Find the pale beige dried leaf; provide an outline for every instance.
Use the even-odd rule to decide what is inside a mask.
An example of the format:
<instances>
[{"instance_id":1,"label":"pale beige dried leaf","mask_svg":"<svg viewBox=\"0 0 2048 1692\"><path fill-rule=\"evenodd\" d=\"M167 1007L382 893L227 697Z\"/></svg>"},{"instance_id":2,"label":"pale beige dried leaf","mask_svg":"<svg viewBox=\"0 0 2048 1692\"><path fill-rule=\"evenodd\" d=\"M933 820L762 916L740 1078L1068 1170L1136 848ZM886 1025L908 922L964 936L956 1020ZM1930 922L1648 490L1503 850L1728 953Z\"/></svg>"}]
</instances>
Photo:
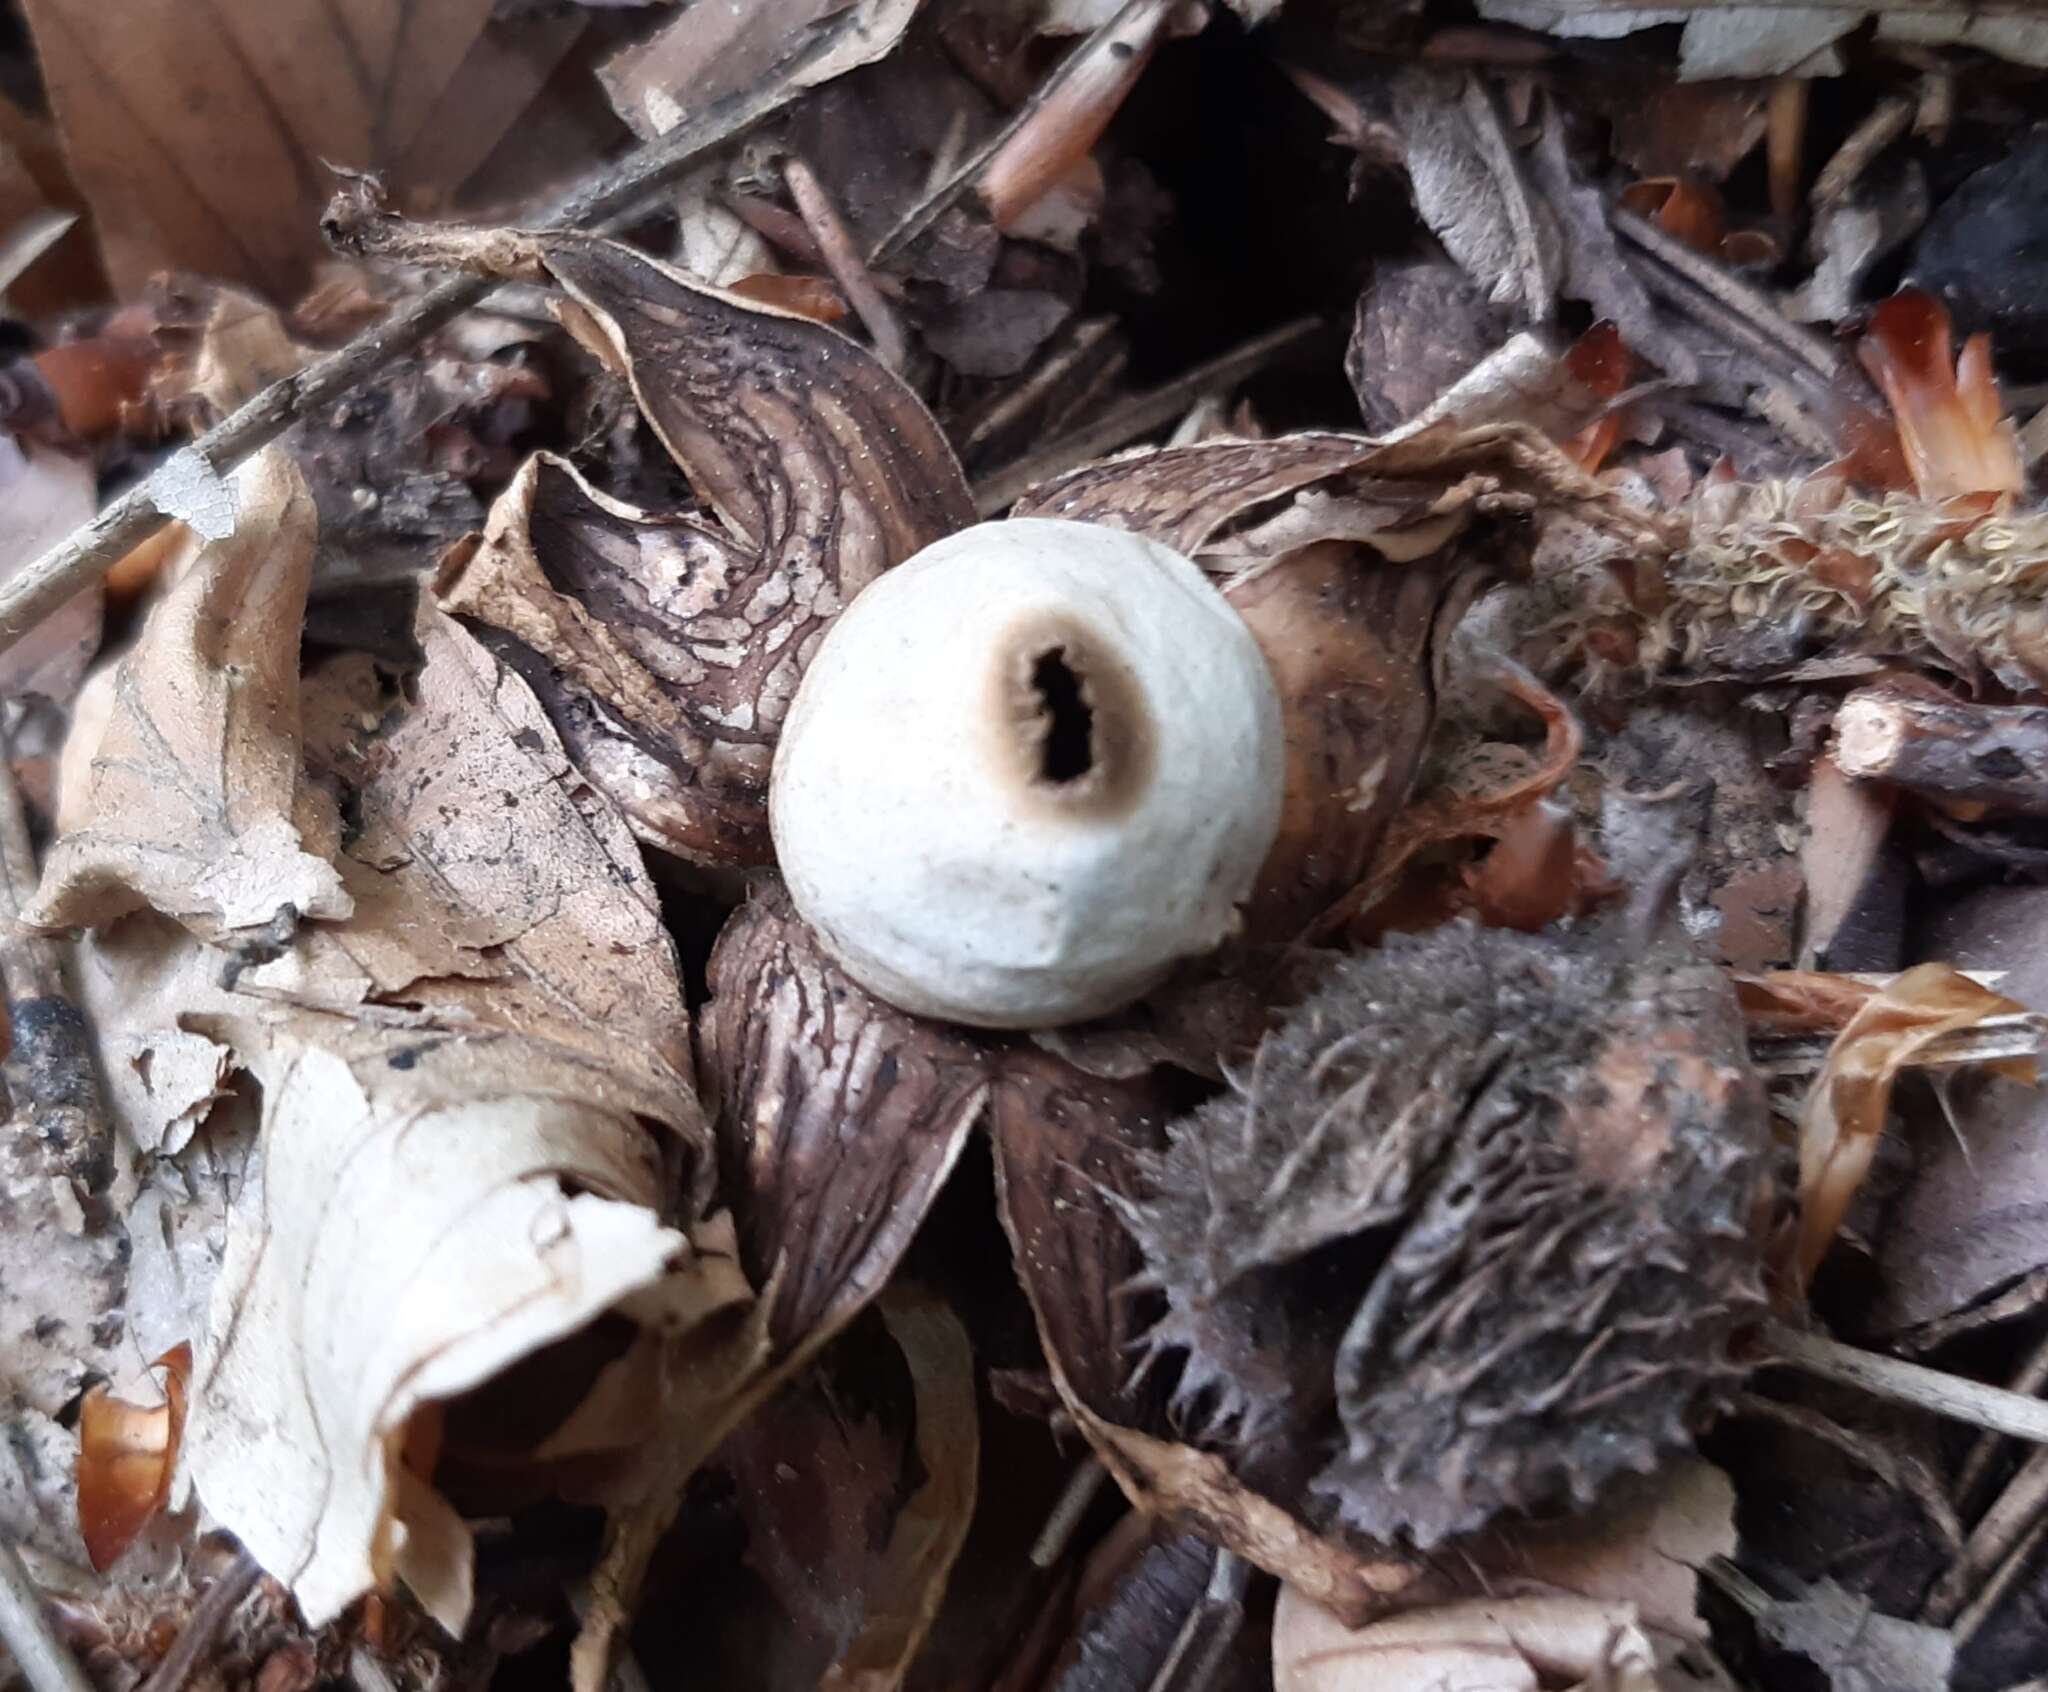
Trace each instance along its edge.
<instances>
[{"instance_id":1,"label":"pale beige dried leaf","mask_svg":"<svg viewBox=\"0 0 2048 1692\"><path fill-rule=\"evenodd\" d=\"M1567 1685L1589 1692L1661 1692L1654 1646L1628 1605L1571 1597L1462 1601L1374 1622L1354 1632L1288 1586L1282 1590L1273 1630L1274 1692L1533 1692Z\"/></svg>"},{"instance_id":2,"label":"pale beige dried leaf","mask_svg":"<svg viewBox=\"0 0 2048 1692\"><path fill-rule=\"evenodd\" d=\"M470 1533L426 1478L403 1468L400 1435L417 1409L461 1394L610 1309L637 1322L641 1339L596 1378L529 1458L536 1464L611 1458L615 1488L663 1414L691 1331L753 1303L726 1230L665 1225L674 1181L654 1125L680 1136L685 1193L703 1190L710 1159L691 1077L686 1009L653 891L621 818L573 770L530 692L442 613L423 606L417 630L426 659L413 700L394 703L367 752L324 738L313 753L351 794L361 828L343 862L363 896L346 922L308 925L275 962L238 973L235 994L192 1018L262 1082L264 1168L237 1203L195 1387L188 1470L202 1501L283 1581L316 1626L365 1592L400 1577L443 1624L460 1631L472 1596ZM333 694L362 704L361 671L345 665L314 680L316 721L346 719Z\"/></svg>"},{"instance_id":3,"label":"pale beige dried leaf","mask_svg":"<svg viewBox=\"0 0 2048 1692\"><path fill-rule=\"evenodd\" d=\"M1697 1571L1714 1557L1732 1557L1736 1552L1735 1492L1725 1472L1702 1459L1687 1455L1669 1463L1652 1476L1629 1476L1607 1488L1594 1511L1557 1522L1520 1521L1493 1528L1469 1554L1487 1576L1487 1589L1498 1594L1546 1589L1633 1608L1645 1626L1660 1636L1705 1644L1708 1629L1696 1612Z\"/></svg>"},{"instance_id":4,"label":"pale beige dried leaf","mask_svg":"<svg viewBox=\"0 0 2048 1692\"><path fill-rule=\"evenodd\" d=\"M212 0L201 28L184 0L124 0L116 28L97 0L35 0L27 16L71 169L93 209L93 226L119 294L128 298L165 267L240 282L280 299L296 298L322 254L317 213L330 184L323 160L374 170L395 166L428 123L455 120L470 132L507 129L519 112L480 102L457 115L440 109L441 96L490 17L492 0L437 0L437 4L394 6L386 0Z\"/></svg>"},{"instance_id":5,"label":"pale beige dried leaf","mask_svg":"<svg viewBox=\"0 0 2048 1692\"><path fill-rule=\"evenodd\" d=\"M1870 997L1844 1025L1807 1094L1800 1121L1800 1215L1794 1268L1802 1285L1809 1281L1833 1241L1875 1157L1896 1078L1924 1046L1992 1017L2025 1012L2026 1007L1986 988L1949 965L1936 962L1911 968ZM1999 1066L2001 1071L2030 1081L2035 1077L2030 1060Z\"/></svg>"},{"instance_id":6,"label":"pale beige dried leaf","mask_svg":"<svg viewBox=\"0 0 2048 1692\"><path fill-rule=\"evenodd\" d=\"M1481 16L1565 36L1612 39L1669 24L1682 23L1680 74L1685 81L1794 75L1839 76L1845 64L1835 43L1874 16L1878 38L1908 43L1973 47L2024 65L2048 66L2048 23L2020 8L1987 9L1962 0L1860 0L1856 3L1778 6L1711 0L1671 0L1645 5L1633 0L1479 0Z\"/></svg>"},{"instance_id":7,"label":"pale beige dried leaf","mask_svg":"<svg viewBox=\"0 0 2048 1692\"><path fill-rule=\"evenodd\" d=\"M530 690L446 615L423 605L415 629L427 661L410 704L394 694L380 713L362 706L361 671L348 662L322 667L307 683L310 767L351 794L356 833L338 860L356 903L349 921L308 926L290 950L237 976L241 992L423 1030L516 1035L530 1080L539 1064L587 1102L665 1122L692 1143L696 1177L709 1177L676 962L651 883L623 820L572 765ZM368 740L338 734L352 710L376 724Z\"/></svg>"},{"instance_id":8,"label":"pale beige dried leaf","mask_svg":"<svg viewBox=\"0 0 2048 1692\"><path fill-rule=\"evenodd\" d=\"M287 455L275 447L244 464L233 480L241 518L232 533L211 545L155 611L115 674L113 708L94 755L82 822L57 840L46 859L42 891L24 920L49 928L104 924L144 906L174 917L203 940L225 943L286 935L304 917L345 917L352 904L330 859L337 830L330 806L302 781L299 764L297 692L298 641L315 540L313 497Z\"/></svg>"},{"instance_id":9,"label":"pale beige dried leaf","mask_svg":"<svg viewBox=\"0 0 2048 1692\"><path fill-rule=\"evenodd\" d=\"M467 1534L447 1540L446 1508L423 1491L401 1492L397 1438L416 1407L466 1391L690 1261L686 1239L659 1221L662 1185L654 1143L636 1120L532 1087L514 1045L493 1065L461 1061L459 1046L410 1046L384 1031L324 1029L306 1019L247 1054L265 1083L265 1162L260 1189L238 1204L214 1305L188 1439L190 1475L205 1506L294 1592L311 1625L320 1625L396 1572L394 1556L407 1531L428 1527L467 1558ZM458 1593L465 1571L443 1565L434 1588ZM436 1617L458 1632L467 1606L451 1602Z\"/></svg>"},{"instance_id":10,"label":"pale beige dried leaf","mask_svg":"<svg viewBox=\"0 0 2048 1692\"><path fill-rule=\"evenodd\" d=\"M918 8L919 0L749 0L745 5L690 5L647 39L620 51L600 67L598 76L620 117L643 139L661 135L711 104L770 81L776 67L829 31L836 42L804 67L790 88L813 87L883 56L895 45Z\"/></svg>"},{"instance_id":11,"label":"pale beige dried leaf","mask_svg":"<svg viewBox=\"0 0 2048 1692\"><path fill-rule=\"evenodd\" d=\"M223 1096L233 1068L230 1049L203 1035L170 1028L146 1032L122 1032L103 1037L110 1110L140 1150L154 1155L173 1156L182 1151L214 1103Z\"/></svg>"},{"instance_id":12,"label":"pale beige dried leaf","mask_svg":"<svg viewBox=\"0 0 2048 1692\"><path fill-rule=\"evenodd\" d=\"M220 286L202 295L204 312L194 344L167 360L154 385L153 399L166 407L195 407L209 422L229 413L267 386L297 372L306 361L306 351L293 339L275 308L243 290Z\"/></svg>"}]
</instances>

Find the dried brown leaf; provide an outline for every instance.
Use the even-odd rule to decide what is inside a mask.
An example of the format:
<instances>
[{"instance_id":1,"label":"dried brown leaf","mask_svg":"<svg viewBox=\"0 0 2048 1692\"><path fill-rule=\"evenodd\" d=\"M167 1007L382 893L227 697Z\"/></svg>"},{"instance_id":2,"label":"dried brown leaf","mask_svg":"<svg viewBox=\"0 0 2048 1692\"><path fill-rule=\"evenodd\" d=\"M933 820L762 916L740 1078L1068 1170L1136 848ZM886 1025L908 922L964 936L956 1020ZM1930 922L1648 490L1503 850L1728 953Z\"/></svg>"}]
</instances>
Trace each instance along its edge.
<instances>
[{"instance_id":1,"label":"dried brown leaf","mask_svg":"<svg viewBox=\"0 0 2048 1692\"><path fill-rule=\"evenodd\" d=\"M79 1405L77 1487L80 1530L94 1570L103 1572L119 1558L167 1499L181 1444L192 1355L190 1344L182 1344L151 1365L164 1371L164 1403L148 1407L113 1398L103 1383L90 1389Z\"/></svg>"},{"instance_id":2,"label":"dried brown leaf","mask_svg":"<svg viewBox=\"0 0 2048 1692\"><path fill-rule=\"evenodd\" d=\"M1880 992L1879 982L1865 977L1819 971L1782 970L1734 977L1737 994L1751 1036L1822 1032L1835 1035Z\"/></svg>"},{"instance_id":3,"label":"dried brown leaf","mask_svg":"<svg viewBox=\"0 0 2048 1692\"><path fill-rule=\"evenodd\" d=\"M2048 64L2048 33L2037 18L2015 13L1986 13L1963 0L1918 0L1902 5L1885 0L1787 7L1708 0L1665 0L1649 6L1629 0L1479 0L1481 16L1562 35L1605 39L1682 21L1680 76L1685 80L1756 78L1792 73L1805 77L1841 74L1843 60L1832 44L1874 16L1880 41L1974 46L2024 65Z\"/></svg>"},{"instance_id":4,"label":"dried brown leaf","mask_svg":"<svg viewBox=\"0 0 2048 1692\"><path fill-rule=\"evenodd\" d=\"M503 133L519 112L484 104L453 113L441 99L491 14L491 0L451 0L429 7L393 7L376 0L218 0L201 30L179 0L135 0L113 30L93 0L35 0L28 17L70 165L94 212L94 227L118 291L132 297L157 270L173 268L244 283L287 301L301 291L321 253L316 215L329 185L322 160L370 170L392 167L430 123Z\"/></svg>"},{"instance_id":5,"label":"dried brown leaf","mask_svg":"<svg viewBox=\"0 0 2048 1692\"><path fill-rule=\"evenodd\" d=\"M866 1616L859 1634L820 1681L820 1692L892 1692L902 1684L943 1602L951 1572L972 1521L978 1485L980 1434L976 1407L973 1347L966 1328L946 1304L912 1285L897 1285L881 1295L880 1312L909 1367L916 1399L916 1451L925 1479L899 1510L876 1575L869 1583Z\"/></svg>"},{"instance_id":6,"label":"dried brown leaf","mask_svg":"<svg viewBox=\"0 0 2048 1692\"><path fill-rule=\"evenodd\" d=\"M1943 1086L1944 1097L1905 1118L1914 1158L1914 1178L1892 1197L1874 1241L1883 1278L1878 1318L1886 1330L1920 1329L1932 1342L1943 1329L2005 1319L2032 1308L2039 1291L2026 1292L2042 1266L2042 1217L2048 1214L2048 1133L2043 1132L2044 1091L2000 1079ZM1927 952L1989 979L1996 990L2034 1007L2048 1002L2048 948L2041 944L2048 889L1993 883L1967 893L1935 916L1924 937ZM2021 1296L2001 1314L1997 1295L2009 1287Z\"/></svg>"},{"instance_id":7,"label":"dried brown leaf","mask_svg":"<svg viewBox=\"0 0 2048 1692\"><path fill-rule=\"evenodd\" d=\"M1557 226L1548 209L1533 199L1484 80L1412 66L1396 74L1392 86L1392 118L1419 215L1453 257L1487 293L1489 300L1523 321L1547 321L1555 313L1561 261Z\"/></svg>"},{"instance_id":8,"label":"dried brown leaf","mask_svg":"<svg viewBox=\"0 0 2048 1692\"><path fill-rule=\"evenodd\" d=\"M1793 1259L1800 1285L1809 1281L1828 1250L1874 1160L1898 1073L1930 1042L1994 1016L2023 1012L2025 1007L1974 982L1948 964L1926 963L1907 971L1869 999L1844 1025L1807 1095L1800 1121L1800 1222Z\"/></svg>"},{"instance_id":9,"label":"dried brown leaf","mask_svg":"<svg viewBox=\"0 0 2048 1692\"><path fill-rule=\"evenodd\" d=\"M1981 334L1968 338L1959 357L1954 355L1948 311L1933 295L1907 288L1879 305L1857 352L1882 388L1895 418L1913 477L1922 497L1936 501L1965 496L2007 501L2026 486L2017 440L1992 372L1989 336Z\"/></svg>"},{"instance_id":10,"label":"dried brown leaf","mask_svg":"<svg viewBox=\"0 0 2048 1692\"><path fill-rule=\"evenodd\" d=\"M302 917L346 917L352 905L331 860L338 829L330 805L302 780L299 764L297 692L298 637L315 541L312 501L301 476L275 447L246 464L232 483L242 516L228 537L212 544L152 614L139 643L119 664L112 715L97 743L83 823L56 842L46 860L42 892L24 919L48 928L103 924L144 905L172 915L203 940L232 944L286 939Z\"/></svg>"},{"instance_id":11,"label":"dried brown leaf","mask_svg":"<svg viewBox=\"0 0 2048 1692\"><path fill-rule=\"evenodd\" d=\"M1236 569L1320 539L1365 540L1393 562L1415 561L1439 549L1481 512L1563 508L1632 545L1660 551L1669 544L1658 522L1585 472L1539 432L1520 421L1462 426L1455 418L1425 414L1383 438L1306 432L1261 441L1223 440L1121 454L1034 487L1011 515L1068 518L1135 530L1222 570ZM1225 535L1227 527L1292 494L1309 496L1243 537Z\"/></svg>"},{"instance_id":12,"label":"dried brown leaf","mask_svg":"<svg viewBox=\"0 0 2048 1692\"><path fill-rule=\"evenodd\" d=\"M1161 1146L1170 1106L1160 1083L1147 1075L1119 1082L1093 1078L1050 1054L1015 1051L1004 1056L991 1099L991 1123L1002 1221L1049 1359L1066 1395L1112 1421L1141 1423L1148 1400L1134 1385L1135 1344L1148 1320L1142 1308L1124 1289L1144 1268L1135 1242L1107 1196L1131 1190L1137 1174L1136 1154Z\"/></svg>"},{"instance_id":13,"label":"dried brown leaf","mask_svg":"<svg viewBox=\"0 0 2048 1692\"><path fill-rule=\"evenodd\" d=\"M875 1001L827 959L779 889L767 887L730 918L713 953L701 1048L705 1092L739 1181L734 1199L746 1263L759 1296L742 1330L690 1365L687 1401L668 1415L689 1418L689 1437L669 1443L653 1476L630 1476L611 1526L571 1664L576 1692L600 1689L657 1542L674 1519L688 1478L737 1422L801 1369L883 1289L947 1177L987 1099L987 1059L968 1038Z\"/></svg>"},{"instance_id":14,"label":"dried brown leaf","mask_svg":"<svg viewBox=\"0 0 2048 1692\"><path fill-rule=\"evenodd\" d=\"M1432 794L1395 815L1382 837L1368 875L1332 904L1314 925L1312 933L1328 935L1356 922L1369 928L1393 906L1404 869L1424 850L1457 839L1517 840L1530 819L1577 765L1584 736L1570 708L1512 660L1489 654L1485 665L1504 692L1536 714L1545 726L1545 745L1538 765L1500 785L1477 793L1450 791ZM1519 866L1511 862L1496 869L1492 883L1482 879L1475 890L1482 901L1491 896L1500 916L1520 915L1528 907L1516 883ZM1592 872L1573 855L1566 885Z\"/></svg>"}]
</instances>

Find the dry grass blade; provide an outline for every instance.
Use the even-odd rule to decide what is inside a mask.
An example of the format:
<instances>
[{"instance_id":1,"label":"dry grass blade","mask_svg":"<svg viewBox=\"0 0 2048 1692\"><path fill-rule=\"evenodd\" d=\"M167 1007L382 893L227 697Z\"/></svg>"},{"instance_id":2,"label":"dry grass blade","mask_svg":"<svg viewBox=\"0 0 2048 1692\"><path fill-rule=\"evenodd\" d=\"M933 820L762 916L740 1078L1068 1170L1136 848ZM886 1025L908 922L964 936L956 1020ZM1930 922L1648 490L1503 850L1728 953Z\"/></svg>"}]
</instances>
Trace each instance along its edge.
<instances>
[{"instance_id":1,"label":"dry grass blade","mask_svg":"<svg viewBox=\"0 0 2048 1692\"><path fill-rule=\"evenodd\" d=\"M1801 1286L1809 1282L1829 1248L1874 1159L1897 1075L1929 1045L1996 1016L2023 1014L2026 1008L1972 981L1948 965L1927 963L1906 972L1860 1007L1843 1028L1807 1096L1800 1125L1800 1219L1791 1265ZM2001 1071L2032 1081L2032 1062L2010 1059Z\"/></svg>"}]
</instances>

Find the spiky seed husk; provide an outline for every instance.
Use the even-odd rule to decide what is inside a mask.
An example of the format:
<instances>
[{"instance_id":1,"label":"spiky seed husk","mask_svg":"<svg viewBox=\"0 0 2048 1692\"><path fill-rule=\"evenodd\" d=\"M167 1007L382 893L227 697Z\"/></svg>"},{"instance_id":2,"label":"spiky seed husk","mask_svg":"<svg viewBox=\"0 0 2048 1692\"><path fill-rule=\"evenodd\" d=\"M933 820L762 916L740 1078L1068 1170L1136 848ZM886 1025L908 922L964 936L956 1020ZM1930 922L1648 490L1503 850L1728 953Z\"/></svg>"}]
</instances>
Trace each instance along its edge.
<instances>
[{"instance_id":1,"label":"spiky seed husk","mask_svg":"<svg viewBox=\"0 0 2048 1692\"><path fill-rule=\"evenodd\" d=\"M1735 1374L1729 1343L1760 1303L1759 1255L1749 1227L1766 1139L1764 1098L1746 1062L1739 1014L1723 978L1668 944L1646 946L1614 923L1532 936L1459 924L1331 963L1322 985L1267 1040L1227 1093L1181 1121L1125 1216L1170 1307L1148 1346L1183 1359L1176 1407L1196 1432L1264 1486L1306 1482L1320 1511L1371 1538L1433 1545L1508 1510L1587 1502L1605 1481L1683 1444Z\"/></svg>"}]
</instances>

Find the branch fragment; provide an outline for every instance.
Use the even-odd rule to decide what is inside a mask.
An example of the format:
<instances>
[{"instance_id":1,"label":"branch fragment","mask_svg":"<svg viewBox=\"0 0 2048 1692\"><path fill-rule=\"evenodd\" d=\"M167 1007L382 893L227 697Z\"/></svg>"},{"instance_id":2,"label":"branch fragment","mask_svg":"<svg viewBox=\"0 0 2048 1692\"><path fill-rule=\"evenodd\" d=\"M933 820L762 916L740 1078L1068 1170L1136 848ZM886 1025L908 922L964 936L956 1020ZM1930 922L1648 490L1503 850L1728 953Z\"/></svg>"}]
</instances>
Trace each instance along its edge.
<instances>
[{"instance_id":1,"label":"branch fragment","mask_svg":"<svg viewBox=\"0 0 2048 1692\"><path fill-rule=\"evenodd\" d=\"M1935 799L1981 805L2000 812L2030 816L2048 815L2048 706L1974 704L1890 687L1871 687L1850 694L1835 719L1835 760L1846 775L1863 780L1882 780Z\"/></svg>"}]
</instances>

